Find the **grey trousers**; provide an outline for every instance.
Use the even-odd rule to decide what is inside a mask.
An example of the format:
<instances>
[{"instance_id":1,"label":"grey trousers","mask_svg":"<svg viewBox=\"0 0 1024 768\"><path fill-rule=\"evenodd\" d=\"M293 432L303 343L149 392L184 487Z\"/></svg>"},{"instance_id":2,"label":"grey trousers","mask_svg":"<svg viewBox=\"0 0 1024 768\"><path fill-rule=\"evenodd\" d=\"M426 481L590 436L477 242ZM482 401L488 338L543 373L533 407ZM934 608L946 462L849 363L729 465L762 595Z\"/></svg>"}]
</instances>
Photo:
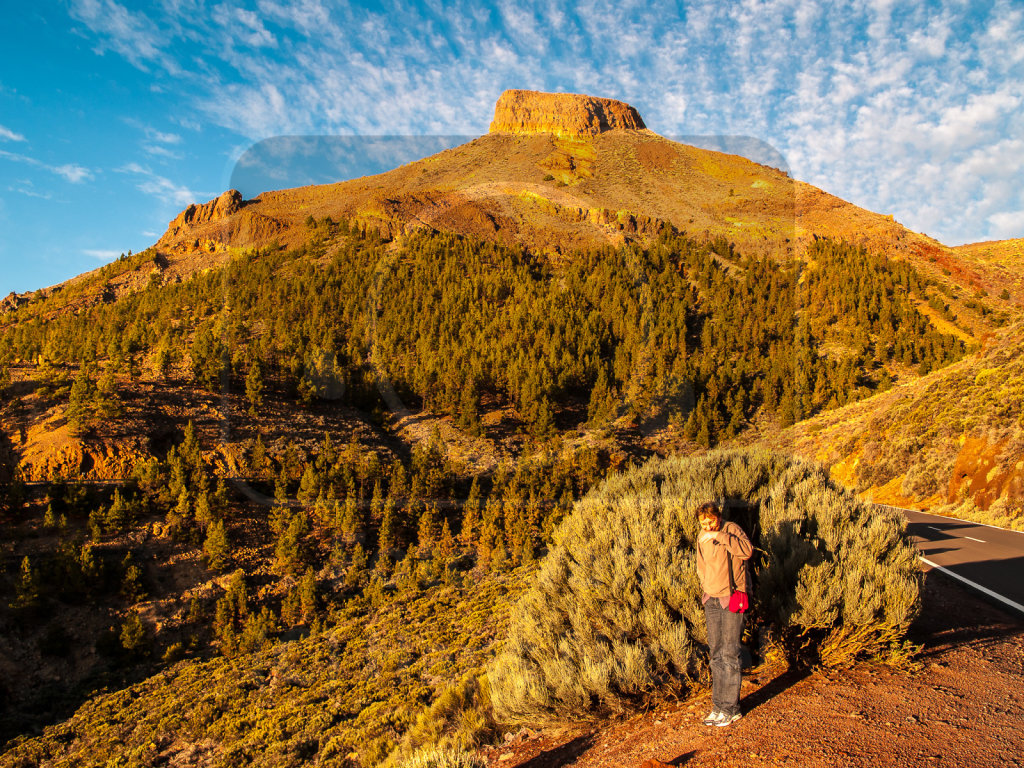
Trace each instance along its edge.
<instances>
[{"instance_id":1,"label":"grey trousers","mask_svg":"<svg viewBox=\"0 0 1024 768\"><path fill-rule=\"evenodd\" d=\"M713 683L713 707L729 715L740 714L739 704L742 676L740 654L740 641L744 626L745 616L741 613L734 613L722 607L717 598L711 598L704 604Z\"/></svg>"}]
</instances>

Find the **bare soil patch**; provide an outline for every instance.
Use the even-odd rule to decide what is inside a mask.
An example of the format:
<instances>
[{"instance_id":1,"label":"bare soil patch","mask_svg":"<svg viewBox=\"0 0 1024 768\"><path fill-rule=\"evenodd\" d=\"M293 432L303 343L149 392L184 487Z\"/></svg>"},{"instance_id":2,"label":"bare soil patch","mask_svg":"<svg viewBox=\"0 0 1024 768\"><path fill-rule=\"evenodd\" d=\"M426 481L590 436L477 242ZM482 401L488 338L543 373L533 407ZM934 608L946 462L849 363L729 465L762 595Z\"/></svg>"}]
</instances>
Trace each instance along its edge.
<instances>
[{"instance_id":1,"label":"bare soil patch","mask_svg":"<svg viewBox=\"0 0 1024 768\"><path fill-rule=\"evenodd\" d=\"M912 640L923 645L919 670L904 671L866 662L845 670L806 671L760 668L744 677L743 692L744 719L727 728L706 727L700 722L710 707L710 695L660 708L622 721L559 731L522 731L484 754L490 766L534 768L621 766L640 767L646 760L696 768L706 766L945 766L1024 766L1024 619L989 605L939 573L926 575L923 612L912 629Z\"/></svg>"}]
</instances>

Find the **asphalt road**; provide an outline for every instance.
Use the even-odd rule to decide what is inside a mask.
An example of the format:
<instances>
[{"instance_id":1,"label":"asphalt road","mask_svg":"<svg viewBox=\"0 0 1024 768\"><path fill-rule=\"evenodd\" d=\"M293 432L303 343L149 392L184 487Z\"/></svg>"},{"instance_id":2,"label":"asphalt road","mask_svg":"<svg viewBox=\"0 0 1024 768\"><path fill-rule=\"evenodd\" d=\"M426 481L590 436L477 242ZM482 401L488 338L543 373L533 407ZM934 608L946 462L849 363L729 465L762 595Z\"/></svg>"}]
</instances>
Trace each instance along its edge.
<instances>
[{"instance_id":1,"label":"asphalt road","mask_svg":"<svg viewBox=\"0 0 1024 768\"><path fill-rule=\"evenodd\" d=\"M971 522L909 510L901 509L908 518L908 533L916 542L924 563L943 572L1020 615L1024 615L1024 533L1002 529Z\"/></svg>"}]
</instances>

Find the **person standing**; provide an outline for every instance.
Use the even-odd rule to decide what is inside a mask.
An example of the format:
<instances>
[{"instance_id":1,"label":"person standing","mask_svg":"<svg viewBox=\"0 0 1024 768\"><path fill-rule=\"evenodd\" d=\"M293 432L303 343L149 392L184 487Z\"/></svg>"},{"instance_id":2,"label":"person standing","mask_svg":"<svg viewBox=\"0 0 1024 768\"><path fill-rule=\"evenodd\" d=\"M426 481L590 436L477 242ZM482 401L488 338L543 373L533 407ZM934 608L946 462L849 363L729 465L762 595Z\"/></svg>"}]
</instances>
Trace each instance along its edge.
<instances>
[{"instance_id":1,"label":"person standing","mask_svg":"<svg viewBox=\"0 0 1024 768\"><path fill-rule=\"evenodd\" d=\"M723 521L720 508L713 502L705 502L698 507L697 514L701 528L696 545L696 565L703 592L702 599L705 613L711 664L713 709L703 721L706 725L727 726L741 718L739 703L741 684L740 640L744 626L744 618L750 586L746 565L754 549L746 534L737 523Z\"/></svg>"}]
</instances>

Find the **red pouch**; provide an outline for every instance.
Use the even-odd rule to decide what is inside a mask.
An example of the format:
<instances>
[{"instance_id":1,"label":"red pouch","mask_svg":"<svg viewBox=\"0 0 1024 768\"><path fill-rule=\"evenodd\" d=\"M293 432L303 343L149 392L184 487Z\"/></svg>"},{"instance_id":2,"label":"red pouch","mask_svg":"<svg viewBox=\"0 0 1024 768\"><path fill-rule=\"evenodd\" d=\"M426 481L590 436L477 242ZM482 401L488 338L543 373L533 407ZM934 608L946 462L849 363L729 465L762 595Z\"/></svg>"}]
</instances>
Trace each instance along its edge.
<instances>
[{"instance_id":1,"label":"red pouch","mask_svg":"<svg viewBox=\"0 0 1024 768\"><path fill-rule=\"evenodd\" d=\"M728 609L732 612L737 613L744 613L749 607L749 602L747 593L740 591L734 591L731 596Z\"/></svg>"}]
</instances>

